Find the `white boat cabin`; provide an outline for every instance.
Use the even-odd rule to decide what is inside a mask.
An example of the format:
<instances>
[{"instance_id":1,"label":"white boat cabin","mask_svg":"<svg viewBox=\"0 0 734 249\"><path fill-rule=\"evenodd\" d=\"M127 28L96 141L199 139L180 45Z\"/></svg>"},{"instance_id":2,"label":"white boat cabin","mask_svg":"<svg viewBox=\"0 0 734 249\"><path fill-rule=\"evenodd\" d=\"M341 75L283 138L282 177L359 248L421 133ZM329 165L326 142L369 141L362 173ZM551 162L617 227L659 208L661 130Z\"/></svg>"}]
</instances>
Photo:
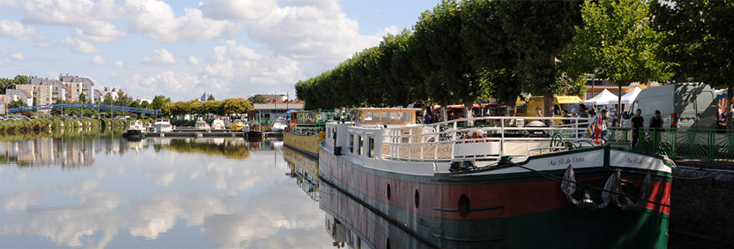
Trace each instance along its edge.
<instances>
[{"instance_id":1,"label":"white boat cabin","mask_svg":"<svg viewBox=\"0 0 734 249\"><path fill-rule=\"evenodd\" d=\"M411 108L360 108L352 110L354 122L331 122L326 125L326 138L321 147L328 153L347 156L356 160L363 160L366 167L404 167L412 162L440 162L437 169L430 169L431 173L443 171L442 167L447 167L448 163L456 161L470 161L474 164L485 166L499 161L501 157L508 155L515 161L524 161L528 156L593 145L594 141L586 132L590 119L584 118L547 118L551 119L569 119L568 124L549 126L516 126L515 117L483 117L468 119L461 119L429 124L416 124L416 114L421 109Z\"/></svg>"}]
</instances>

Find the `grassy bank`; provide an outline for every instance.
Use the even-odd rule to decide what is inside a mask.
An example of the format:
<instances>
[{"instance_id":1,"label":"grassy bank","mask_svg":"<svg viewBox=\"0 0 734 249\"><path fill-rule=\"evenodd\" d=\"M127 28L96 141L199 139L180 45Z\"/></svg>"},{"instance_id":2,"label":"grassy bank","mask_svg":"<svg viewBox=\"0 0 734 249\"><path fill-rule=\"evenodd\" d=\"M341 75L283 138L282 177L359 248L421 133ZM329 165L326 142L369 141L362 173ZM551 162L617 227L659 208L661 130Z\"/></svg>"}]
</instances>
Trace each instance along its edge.
<instances>
[{"instance_id":1,"label":"grassy bank","mask_svg":"<svg viewBox=\"0 0 734 249\"><path fill-rule=\"evenodd\" d=\"M37 132L56 133L68 131L72 131L81 129L86 130L108 131L113 130L123 130L127 128L129 120L94 119L32 119L30 120L14 120L0 121L0 135L22 135ZM152 122L149 120L143 120L143 122Z\"/></svg>"}]
</instances>

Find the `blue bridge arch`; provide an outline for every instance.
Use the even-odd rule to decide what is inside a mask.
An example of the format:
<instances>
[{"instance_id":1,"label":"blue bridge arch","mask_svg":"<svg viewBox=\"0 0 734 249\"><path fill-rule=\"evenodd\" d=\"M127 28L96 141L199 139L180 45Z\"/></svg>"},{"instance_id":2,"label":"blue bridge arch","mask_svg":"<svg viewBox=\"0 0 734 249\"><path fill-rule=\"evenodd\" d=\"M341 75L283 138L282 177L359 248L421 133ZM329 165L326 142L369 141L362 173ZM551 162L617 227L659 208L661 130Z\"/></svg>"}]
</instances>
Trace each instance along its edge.
<instances>
[{"instance_id":1,"label":"blue bridge arch","mask_svg":"<svg viewBox=\"0 0 734 249\"><path fill-rule=\"evenodd\" d=\"M136 113L150 114L153 115L164 115L160 110L145 108L138 108L123 106L109 105L99 104L77 103L68 103L66 104L56 104L37 106L31 106L8 108L7 111L9 113L16 113L26 111L48 110L57 109L78 109L76 108L91 109L121 111Z\"/></svg>"}]
</instances>

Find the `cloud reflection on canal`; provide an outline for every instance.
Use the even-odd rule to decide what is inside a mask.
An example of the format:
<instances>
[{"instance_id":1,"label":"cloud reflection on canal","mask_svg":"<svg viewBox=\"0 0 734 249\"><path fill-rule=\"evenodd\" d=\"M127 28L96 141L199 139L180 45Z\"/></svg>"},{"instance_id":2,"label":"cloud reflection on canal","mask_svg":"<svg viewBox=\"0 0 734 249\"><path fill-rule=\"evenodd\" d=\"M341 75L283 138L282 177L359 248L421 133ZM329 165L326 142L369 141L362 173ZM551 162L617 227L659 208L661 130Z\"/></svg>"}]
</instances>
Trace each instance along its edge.
<instances>
[{"instance_id":1,"label":"cloud reflection on canal","mask_svg":"<svg viewBox=\"0 0 734 249\"><path fill-rule=\"evenodd\" d=\"M324 214L315 203L297 187L294 180L283 175L290 171L282 156L282 142L267 141L260 144L247 143L241 139L195 139L177 140L156 138L134 142L118 139L96 137L76 140L42 139L17 142L3 142L4 165L0 166L0 235L1 247L25 247L46 248L54 245L64 247L107 248L131 247L258 248L317 248L330 247L333 241L323 230ZM235 151L236 156L226 155L227 151ZM209 144L211 148L201 147L200 144ZM185 151L175 144L185 145ZM229 150L215 151L229 146Z\"/></svg>"}]
</instances>

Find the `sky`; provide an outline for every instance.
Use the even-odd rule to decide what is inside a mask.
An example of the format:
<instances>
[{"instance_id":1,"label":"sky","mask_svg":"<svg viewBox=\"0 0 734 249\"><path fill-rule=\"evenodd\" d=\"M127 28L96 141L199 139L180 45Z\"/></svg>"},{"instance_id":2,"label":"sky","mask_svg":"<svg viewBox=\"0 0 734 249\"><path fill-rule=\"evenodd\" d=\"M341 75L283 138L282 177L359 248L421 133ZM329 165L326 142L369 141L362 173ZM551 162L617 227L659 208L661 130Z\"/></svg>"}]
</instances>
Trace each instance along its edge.
<instances>
[{"instance_id":1,"label":"sky","mask_svg":"<svg viewBox=\"0 0 734 249\"><path fill-rule=\"evenodd\" d=\"M0 0L0 77L7 78L23 75L57 79L60 74L77 75L92 78L97 89L107 86L121 88L131 96L151 99L156 95L165 95L175 101L196 99L206 92L218 99L244 97L267 93L288 93L291 99L295 98L294 84L301 80L305 80L331 69L357 52L378 45L384 35L398 33L413 26L422 12L433 8L440 0L204 0L197 1L179 0L169 1L143 0Z\"/></svg>"}]
</instances>

